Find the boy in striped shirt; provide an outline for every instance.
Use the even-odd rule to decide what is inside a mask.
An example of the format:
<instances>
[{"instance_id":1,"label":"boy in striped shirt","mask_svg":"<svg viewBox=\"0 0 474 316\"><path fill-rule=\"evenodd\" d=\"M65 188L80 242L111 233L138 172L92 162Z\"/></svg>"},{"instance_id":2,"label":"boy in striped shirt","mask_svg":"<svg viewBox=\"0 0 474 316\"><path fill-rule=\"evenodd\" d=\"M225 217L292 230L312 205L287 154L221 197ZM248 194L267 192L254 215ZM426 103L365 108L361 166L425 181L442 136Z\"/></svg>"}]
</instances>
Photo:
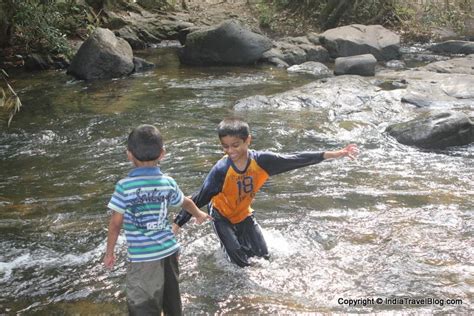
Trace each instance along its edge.
<instances>
[{"instance_id":1,"label":"boy in striped shirt","mask_svg":"<svg viewBox=\"0 0 474 316\"><path fill-rule=\"evenodd\" d=\"M182 308L178 280L179 272L177 258L179 247L168 220L168 206L182 207L195 217L198 224L202 223L211 217L197 208L192 200L184 196L174 179L162 173L158 164L165 154L162 137L157 128L151 125L141 125L133 130L128 137L127 146L127 157L136 167L123 179L118 182L108 206L112 211L108 233L106 253L103 262L107 268L112 268L115 262L114 249L122 224L124 229L127 242L129 264L127 270L126 284L127 302L130 315L160 315L162 311L166 314L173 315L182 315Z\"/></svg>"}]
</instances>

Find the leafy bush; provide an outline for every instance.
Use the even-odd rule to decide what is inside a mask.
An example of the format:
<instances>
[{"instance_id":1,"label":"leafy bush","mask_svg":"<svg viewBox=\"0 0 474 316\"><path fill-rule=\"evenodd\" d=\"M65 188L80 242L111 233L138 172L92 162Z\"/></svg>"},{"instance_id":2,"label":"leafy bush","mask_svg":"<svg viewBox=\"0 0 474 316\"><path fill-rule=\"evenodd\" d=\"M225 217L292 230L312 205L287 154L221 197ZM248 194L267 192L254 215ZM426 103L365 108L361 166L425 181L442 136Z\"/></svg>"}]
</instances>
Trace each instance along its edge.
<instances>
[{"instance_id":1,"label":"leafy bush","mask_svg":"<svg viewBox=\"0 0 474 316\"><path fill-rule=\"evenodd\" d=\"M382 24L387 22L391 16L390 12L393 10L395 0L371 0L365 1L343 0L322 0L318 1L312 0L263 0L259 3L270 7L268 11L272 9L281 10L287 10L293 12L302 18L313 24L318 25L320 29L326 29L342 25L354 23L369 24L379 23Z\"/></svg>"},{"instance_id":2,"label":"leafy bush","mask_svg":"<svg viewBox=\"0 0 474 316\"><path fill-rule=\"evenodd\" d=\"M450 28L459 34L462 34L465 26L463 22L473 14L470 5L466 2L455 1L447 4L444 1L442 4L435 2L428 3L422 6L418 6L408 3L398 4L395 8L394 13L399 23L397 25L405 42L426 42L432 40L432 29L436 27L446 27Z\"/></svg>"},{"instance_id":3,"label":"leafy bush","mask_svg":"<svg viewBox=\"0 0 474 316\"><path fill-rule=\"evenodd\" d=\"M70 48L65 37L72 35L79 28L87 24L85 9L73 1L69 0L58 2L51 0L4 0L1 4L1 8L13 29L13 34L12 45L22 45L26 51L44 52L58 54L70 55Z\"/></svg>"},{"instance_id":4,"label":"leafy bush","mask_svg":"<svg viewBox=\"0 0 474 316\"><path fill-rule=\"evenodd\" d=\"M423 5L417 5L416 2L405 0L287 0L261 0L257 7L264 8L259 10L261 24L267 25L271 27L276 24L275 18L278 14L290 17L294 20L300 20L300 24L308 26L317 26L320 31L342 25L357 23L366 25L373 24L379 24L400 30L408 40L423 41L430 40L432 27L446 26L461 34L464 27L464 21L473 14L470 0L444 1L429 1Z\"/></svg>"}]
</instances>

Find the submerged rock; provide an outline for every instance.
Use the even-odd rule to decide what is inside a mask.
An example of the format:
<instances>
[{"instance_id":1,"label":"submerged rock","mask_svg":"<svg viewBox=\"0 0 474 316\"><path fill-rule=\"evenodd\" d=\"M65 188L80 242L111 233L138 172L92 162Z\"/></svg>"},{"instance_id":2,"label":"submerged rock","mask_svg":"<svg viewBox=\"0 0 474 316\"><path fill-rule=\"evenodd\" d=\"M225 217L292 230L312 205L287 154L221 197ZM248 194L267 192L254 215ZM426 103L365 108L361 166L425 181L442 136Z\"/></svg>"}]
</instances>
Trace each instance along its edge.
<instances>
[{"instance_id":1,"label":"submerged rock","mask_svg":"<svg viewBox=\"0 0 474 316\"><path fill-rule=\"evenodd\" d=\"M299 65L293 65L286 70L290 73L299 73L310 74L316 77L320 78L324 77L328 77L332 75L332 72L328 67L321 63L312 61L308 61Z\"/></svg>"},{"instance_id":2,"label":"submerged rock","mask_svg":"<svg viewBox=\"0 0 474 316\"><path fill-rule=\"evenodd\" d=\"M392 69L406 69L407 67L405 62L401 60L389 60L391 61L387 61L385 64L386 67Z\"/></svg>"},{"instance_id":3,"label":"submerged rock","mask_svg":"<svg viewBox=\"0 0 474 316\"><path fill-rule=\"evenodd\" d=\"M395 138L399 142L406 145L410 145L430 149L440 149L453 146L460 146L469 144L474 142L474 124L467 115L461 112L442 112L444 113L432 114L421 117L402 123L392 125L387 128L386 132Z\"/></svg>"},{"instance_id":4,"label":"submerged rock","mask_svg":"<svg viewBox=\"0 0 474 316\"><path fill-rule=\"evenodd\" d=\"M134 72L144 72L153 69L155 66L155 64L147 61L143 59L138 57L134 57L133 59L134 67Z\"/></svg>"}]
</instances>

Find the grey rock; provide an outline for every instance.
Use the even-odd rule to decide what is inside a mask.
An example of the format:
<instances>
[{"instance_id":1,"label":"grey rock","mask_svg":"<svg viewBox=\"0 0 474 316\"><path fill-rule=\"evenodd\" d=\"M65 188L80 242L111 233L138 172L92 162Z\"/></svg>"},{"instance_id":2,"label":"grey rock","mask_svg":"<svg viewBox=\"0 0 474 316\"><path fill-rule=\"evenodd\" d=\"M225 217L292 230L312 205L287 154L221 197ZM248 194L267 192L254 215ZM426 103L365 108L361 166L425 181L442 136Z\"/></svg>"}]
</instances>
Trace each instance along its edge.
<instances>
[{"instance_id":1,"label":"grey rock","mask_svg":"<svg viewBox=\"0 0 474 316\"><path fill-rule=\"evenodd\" d=\"M81 46L72 60L67 72L79 79L83 79L87 80L105 78L114 78L128 75L134 70L133 57L133 52L130 44L121 38L117 38L111 30L101 28L97 28L94 32Z\"/></svg>"},{"instance_id":2,"label":"grey rock","mask_svg":"<svg viewBox=\"0 0 474 316\"><path fill-rule=\"evenodd\" d=\"M147 61L144 59L137 57L133 57L134 68L134 72L142 72L150 70L154 68L155 66L155 64Z\"/></svg>"},{"instance_id":3,"label":"grey rock","mask_svg":"<svg viewBox=\"0 0 474 316\"><path fill-rule=\"evenodd\" d=\"M328 50L331 57L334 58L365 54L373 54L377 60L386 60L397 59L400 55L399 49L400 47L400 36L379 25L368 25L368 26L357 24L340 27L328 30L321 34L320 40L323 46Z\"/></svg>"},{"instance_id":4,"label":"grey rock","mask_svg":"<svg viewBox=\"0 0 474 316\"><path fill-rule=\"evenodd\" d=\"M289 65L294 65L301 64L308 61L324 62L328 62L330 59L329 55L326 49L320 45L316 45L312 43L305 37L298 37L296 38L286 38L273 43L273 48L265 52L262 56L261 61L271 63L271 59L277 58L278 60L282 60Z\"/></svg>"},{"instance_id":5,"label":"grey rock","mask_svg":"<svg viewBox=\"0 0 474 316\"><path fill-rule=\"evenodd\" d=\"M401 60L390 60L385 63L385 66L392 69L405 69L407 67L405 62Z\"/></svg>"},{"instance_id":6,"label":"grey rock","mask_svg":"<svg viewBox=\"0 0 474 316\"><path fill-rule=\"evenodd\" d=\"M252 32L243 26L236 20L227 20L218 25L198 30L187 35L185 45L179 54L180 60L183 64L200 65L246 65L256 63L262 56L265 51L269 50L272 46L271 40L262 35Z\"/></svg>"},{"instance_id":7,"label":"grey rock","mask_svg":"<svg viewBox=\"0 0 474 316\"><path fill-rule=\"evenodd\" d=\"M450 73L467 74L474 75L474 53L465 57L449 59L449 60L435 62L422 67L422 69L435 72L442 73Z\"/></svg>"},{"instance_id":8,"label":"grey rock","mask_svg":"<svg viewBox=\"0 0 474 316\"><path fill-rule=\"evenodd\" d=\"M453 54L474 54L474 42L468 41L450 40L440 43L436 44L430 47L430 50L436 53Z\"/></svg>"},{"instance_id":9,"label":"grey rock","mask_svg":"<svg viewBox=\"0 0 474 316\"><path fill-rule=\"evenodd\" d=\"M404 80L407 84L407 88L402 91L401 102L414 105L418 107L433 107L447 109L462 109L474 107L474 89L471 88L474 86L474 76L469 74L447 73L442 73L427 71L424 67L422 68L399 71L389 70L381 70L377 72L377 78L389 81L398 80Z\"/></svg>"},{"instance_id":10,"label":"grey rock","mask_svg":"<svg viewBox=\"0 0 474 316\"><path fill-rule=\"evenodd\" d=\"M147 47L147 42L142 39L138 36L136 31L131 27L130 26L126 26L114 32L116 36L117 36L124 39L125 40L131 45L132 49L143 49Z\"/></svg>"},{"instance_id":11,"label":"grey rock","mask_svg":"<svg viewBox=\"0 0 474 316\"><path fill-rule=\"evenodd\" d=\"M407 122L390 125L385 131L395 138L400 143L417 147L431 149L444 148L454 146L461 146L469 144L474 141L474 124L467 115L461 112L441 112L443 113L431 114L416 118Z\"/></svg>"},{"instance_id":12,"label":"grey rock","mask_svg":"<svg viewBox=\"0 0 474 316\"><path fill-rule=\"evenodd\" d=\"M298 73L309 74L319 78L327 77L332 76L332 71L325 65L321 63L312 61L308 61L299 65L293 65L286 70L290 73Z\"/></svg>"},{"instance_id":13,"label":"grey rock","mask_svg":"<svg viewBox=\"0 0 474 316\"><path fill-rule=\"evenodd\" d=\"M377 62L376 58L370 54L365 54L363 55L352 56L346 57L340 57L335 60L335 69L334 73L337 75L350 74L365 76L375 76L375 66Z\"/></svg>"}]
</instances>

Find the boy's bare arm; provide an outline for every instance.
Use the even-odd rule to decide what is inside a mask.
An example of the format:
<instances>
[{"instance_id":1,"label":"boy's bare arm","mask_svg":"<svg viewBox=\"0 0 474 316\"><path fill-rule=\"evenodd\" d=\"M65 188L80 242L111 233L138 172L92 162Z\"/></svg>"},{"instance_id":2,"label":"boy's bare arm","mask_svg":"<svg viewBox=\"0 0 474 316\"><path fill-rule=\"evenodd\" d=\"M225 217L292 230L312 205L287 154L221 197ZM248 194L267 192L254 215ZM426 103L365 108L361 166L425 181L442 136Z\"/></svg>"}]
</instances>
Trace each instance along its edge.
<instances>
[{"instance_id":1,"label":"boy's bare arm","mask_svg":"<svg viewBox=\"0 0 474 316\"><path fill-rule=\"evenodd\" d=\"M350 159L354 159L358 156L359 151L356 145L354 144L350 144L345 147L339 150L335 151L328 151L324 152L323 158L325 159L329 159L338 158L346 156L350 158Z\"/></svg>"},{"instance_id":2,"label":"boy's bare arm","mask_svg":"<svg viewBox=\"0 0 474 316\"><path fill-rule=\"evenodd\" d=\"M115 247L123 222L123 214L113 211L109 224L108 232L107 243L106 253L103 260L104 264L107 268L112 268L115 262L115 258L114 251Z\"/></svg>"},{"instance_id":3,"label":"boy's bare arm","mask_svg":"<svg viewBox=\"0 0 474 316\"><path fill-rule=\"evenodd\" d=\"M195 217L198 224L202 224L204 221L208 220L212 220L212 217L208 214L200 210L196 205L190 198L186 197L185 196L182 206L185 210Z\"/></svg>"}]
</instances>

